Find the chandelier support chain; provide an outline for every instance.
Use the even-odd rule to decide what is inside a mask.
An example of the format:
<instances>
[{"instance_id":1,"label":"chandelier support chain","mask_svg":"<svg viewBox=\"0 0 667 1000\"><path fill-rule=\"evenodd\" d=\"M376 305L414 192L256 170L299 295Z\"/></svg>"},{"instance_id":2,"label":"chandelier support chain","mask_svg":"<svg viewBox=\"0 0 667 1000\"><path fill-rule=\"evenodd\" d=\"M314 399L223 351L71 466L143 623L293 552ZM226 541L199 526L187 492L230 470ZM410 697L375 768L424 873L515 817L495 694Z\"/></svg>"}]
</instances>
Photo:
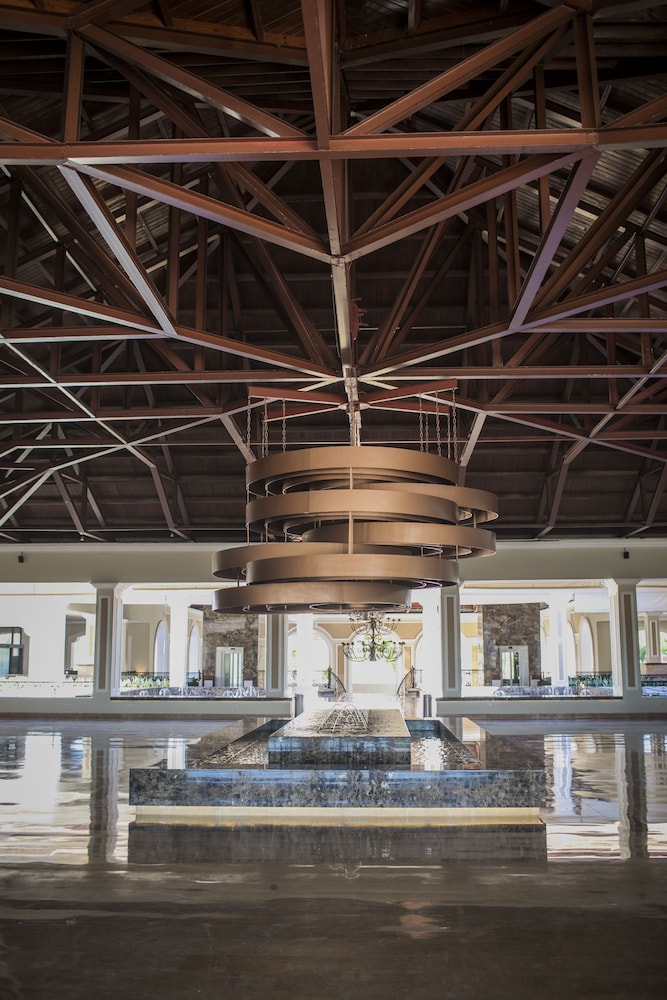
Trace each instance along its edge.
<instances>
[{"instance_id":1,"label":"chandelier support chain","mask_svg":"<svg viewBox=\"0 0 667 1000\"><path fill-rule=\"evenodd\" d=\"M263 410L262 431L262 457L267 457L269 453L269 432L268 409L268 402L265 398Z\"/></svg>"},{"instance_id":2,"label":"chandelier support chain","mask_svg":"<svg viewBox=\"0 0 667 1000\"><path fill-rule=\"evenodd\" d=\"M286 402L284 398L282 401L282 422L281 426L282 434L282 448L283 454L286 450Z\"/></svg>"},{"instance_id":3,"label":"chandelier support chain","mask_svg":"<svg viewBox=\"0 0 667 1000\"><path fill-rule=\"evenodd\" d=\"M452 390L452 453L450 457L454 462L458 461L458 442L457 421L456 390L454 387Z\"/></svg>"},{"instance_id":4,"label":"chandelier support chain","mask_svg":"<svg viewBox=\"0 0 667 1000\"><path fill-rule=\"evenodd\" d=\"M424 416L422 398L420 394L419 399L419 439L420 451L422 454L425 450Z\"/></svg>"}]
</instances>

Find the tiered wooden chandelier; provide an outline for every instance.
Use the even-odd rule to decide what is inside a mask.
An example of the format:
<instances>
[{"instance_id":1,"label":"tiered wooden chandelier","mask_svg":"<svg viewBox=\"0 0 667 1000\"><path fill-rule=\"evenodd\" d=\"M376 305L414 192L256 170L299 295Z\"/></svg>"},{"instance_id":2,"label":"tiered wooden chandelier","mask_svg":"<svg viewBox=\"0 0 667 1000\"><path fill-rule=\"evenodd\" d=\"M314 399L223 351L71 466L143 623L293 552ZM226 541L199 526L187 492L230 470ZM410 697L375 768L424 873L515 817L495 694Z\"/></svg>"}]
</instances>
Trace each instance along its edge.
<instances>
[{"instance_id":1,"label":"tiered wooden chandelier","mask_svg":"<svg viewBox=\"0 0 667 1000\"><path fill-rule=\"evenodd\" d=\"M489 492L457 486L458 466L452 459L402 448L350 445L285 451L250 462L246 476L248 495L246 518L248 533L258 533L263 541L217 552L212 569L217 578L237 584L215 592L215 610L223 612L297 613L301 612L404 611L412 604L411 591L426 587L446 587L458 584L458 559L494 554L495 534L478 526L496 518L497 498Z\"/></svg>"}]
</instances>

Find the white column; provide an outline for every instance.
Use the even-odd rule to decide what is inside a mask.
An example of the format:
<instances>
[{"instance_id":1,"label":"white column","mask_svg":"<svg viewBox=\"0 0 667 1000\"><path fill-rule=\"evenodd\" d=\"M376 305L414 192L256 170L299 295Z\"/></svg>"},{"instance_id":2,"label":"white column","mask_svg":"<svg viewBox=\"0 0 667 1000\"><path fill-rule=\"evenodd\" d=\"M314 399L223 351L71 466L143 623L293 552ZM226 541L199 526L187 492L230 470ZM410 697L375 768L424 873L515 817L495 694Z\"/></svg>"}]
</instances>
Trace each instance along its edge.
<instances>
[{"instance_id":1,"label":"white column","mask_svg":"<svg viewBox=\"0 0 667 1000\"><path fill-rule=\"evenodd\" d=\"M419 593L417 597L422 606L422 639L420 649L419 666L421 673L421 683L425 692L436 697L442 697L442 671L441 632L439 590L432 588Z\"/></svg>"},{"instance_id":2,"label":"white column","mask_svg":"<svg viewBox=\"0 0 667 1000\"><path fill-rule=\"evenodd\" d=\"M304 695L304 705L306 709L312 709L317 700L317 692L312 683L312 668L314 660L314 645L313 641L314 615L305 613L295 615L296 627L296 684L295 693L300 693Z\"/></svg>"},{"instance_id":3,"label":"white column","mask_svg":"<svg viewBox=\"0 0 667 1000\"><path fill-rule=\"evenodd\" d=\"M568 682L568 670L565 658L565 629L569 626L567 622L567 609L569 598L555 592L549 596L550 622L550 659L552 682L552 686L565 686ZM572 664L571 674L575 672L575 664Z\"/></svg>"},{"instance_id":4,"label":"white column","mask_svg":"<svg viewBox=\"0 0 667 1000\"><path fill-rule=\"evenodd\" d=\"M188 611L190 602L190 593L172 593L168 595L169 619L169 687L185 687L187 682Z\"/></svg>"},{"instance_id":5,"label":"white column","mask_svg":"<svg viewBox=\"0 0 667 1000\"><path fill-rule=\"evenodd\" d=\"M283 614L268 614L267 619L266 652L267 650L265 688L267 697L281 697L285 696L286 680L287 650L287 616Z\"/></svg>"},{"instance_id":6,"label":"white column","mask_svg":"<svg viewBox=\"0 0 667 1000\"><path fill-rule=\"evenodd\" d=\"M295 616L296 626L296 691L303 692L309 685L310 677L308 668L312 665L313 647L313 638L314 616L310 614L299 614Z\"/></svg>"},{"instance_id":7,"label":"white column","mask_svg":"<svg viewBox=\"0 0 667 1000\"><path fill-rule=\"evenodd\" d=\"M612 680L615 695L632 696L641 696L641 680L638 641L637 580L610 580L605 583L609 597L610 619L610 633L612 668Z\"/></svg>"},{"instance_id":8,"label":"white column","mask_svg":"<svg viewBox=\"0 0 667 1000\"><path fill-rule=\"evenodd\" d=\"M103 694L109 695L120 688L121 656L122 652L122 627L123 611L122 592L125 586L112 583L95 583L96 593L95 641L94 658L94 695Z\"/></svg>"},{"instance_id":9,"label":"white column","mask_svg":"<svg viewBox=\"0 0 667 1000\"><path fill-rule=\"evenodd\" d=\"M461 697L462 678L461 663L461 626L460 593L458 586L440 589L440 605L443 697L449 699Z\"/></svg>"},{"instance_id":10,"label":"white column","mask_svg":"<svg viewBox=\"0 0 667 1000\"><path fill-rule=\"evenodd\" d=\"M419 661L422 668L422 681L425 691L437 697L449 698L461 698L461 632L460 595L458 587L439 589L435 588L419 593L418 598L423 606L423 654Z\"/></svg>"},{"instance_id":11,"label":"white column","mask_svg":"<svg viewBox=\"0 0 667 1000\"><path fill-rule=\"evenodd\" d=\"M24 641L26 652L23 669L31 681L51 682L55 685L60 685L63 679L67 605L70 601L54 595L38 595L30 597L26 596L19 599L12 598L3 600L3 620L13 626L21 626L24 630Z\"/></svg>"}]
</instances>

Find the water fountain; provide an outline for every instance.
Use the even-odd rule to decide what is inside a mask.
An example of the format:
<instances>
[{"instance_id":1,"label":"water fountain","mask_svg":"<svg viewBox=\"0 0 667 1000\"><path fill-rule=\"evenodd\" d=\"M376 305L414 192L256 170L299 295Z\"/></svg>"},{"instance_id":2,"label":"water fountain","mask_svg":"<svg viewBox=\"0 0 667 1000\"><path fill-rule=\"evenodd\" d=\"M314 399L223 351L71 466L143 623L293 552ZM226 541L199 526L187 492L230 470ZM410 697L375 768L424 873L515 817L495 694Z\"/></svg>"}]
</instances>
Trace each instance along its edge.
<instances>
[{"instance_id":1,"label":"water fountain","mask_svg":"<svg viewBox=\"0 0 667 1000\"><path fill-rule=\"evenodd\" d=\"M349 701L339 701L324 710L302 714L270 735L268 739L268 759L270 766L276 765L289 768L302 765L376 766L382 764L409 768L411 757L411 739L409 730L399 709L364 709Z\"/></svg>"}]
</instances>

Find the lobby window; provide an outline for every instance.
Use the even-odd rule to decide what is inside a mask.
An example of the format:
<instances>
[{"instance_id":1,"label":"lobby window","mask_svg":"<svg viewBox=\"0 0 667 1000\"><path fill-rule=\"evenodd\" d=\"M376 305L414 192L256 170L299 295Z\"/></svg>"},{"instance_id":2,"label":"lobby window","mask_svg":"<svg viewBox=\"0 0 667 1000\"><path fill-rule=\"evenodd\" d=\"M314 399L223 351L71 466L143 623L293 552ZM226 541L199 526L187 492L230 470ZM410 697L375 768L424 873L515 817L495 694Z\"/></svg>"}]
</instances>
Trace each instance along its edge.
<instances>
[{"instance_id":1,"label":"lobby window","mask_svg":"<svg viewBox=\"0 0 667 1000\"><path fill-rule=\"evenodd\" d=\"M18 627L0 627L0 676L17 675L23 675L24 657L24 650L23 629Z\"/></svg>"}]
</instances>

